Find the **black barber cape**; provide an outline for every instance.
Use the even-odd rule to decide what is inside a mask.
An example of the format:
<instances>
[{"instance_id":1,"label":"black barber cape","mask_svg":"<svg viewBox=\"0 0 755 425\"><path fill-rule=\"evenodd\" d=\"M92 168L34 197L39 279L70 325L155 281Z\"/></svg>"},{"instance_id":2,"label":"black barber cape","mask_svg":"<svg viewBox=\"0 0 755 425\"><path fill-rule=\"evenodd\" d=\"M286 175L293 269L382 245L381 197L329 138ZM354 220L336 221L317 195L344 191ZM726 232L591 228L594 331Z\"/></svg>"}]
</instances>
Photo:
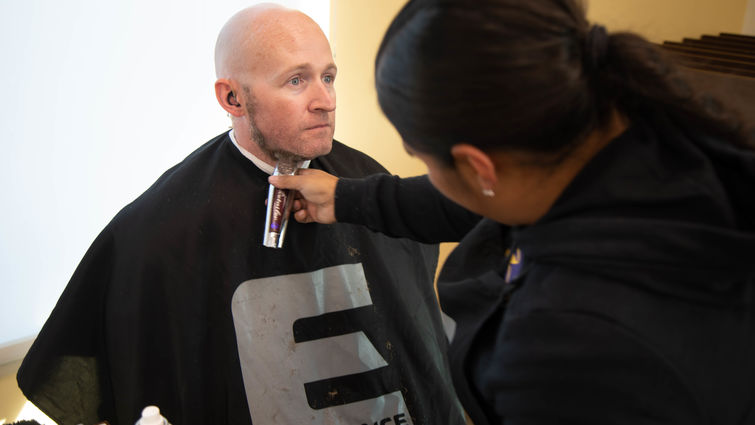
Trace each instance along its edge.
<instances>
[{"instance_id":1,"label":"black barber cape","mask_svg":"<svg viewBox=\"0 0 755 425\"><path fill-rule=\"evenodd\" d=\"M389 238L351 224L319 225L290 222L282 250L262 247L268 176L241 154L225 133L206 143L158 179L144 194L120 211L91 245L21 366L17 379L24 394L58 424L93 424L104 419L115 425L133 425L144 406L155 404L173 425L192 424L368 424L463 424L464 419L454 394L445 355L447 344L432 283L438 247ZM386 171L379 164L363 154L335 141L331 154L314 160L309 166L348 178Z\"/></svg>"}]
</instances>

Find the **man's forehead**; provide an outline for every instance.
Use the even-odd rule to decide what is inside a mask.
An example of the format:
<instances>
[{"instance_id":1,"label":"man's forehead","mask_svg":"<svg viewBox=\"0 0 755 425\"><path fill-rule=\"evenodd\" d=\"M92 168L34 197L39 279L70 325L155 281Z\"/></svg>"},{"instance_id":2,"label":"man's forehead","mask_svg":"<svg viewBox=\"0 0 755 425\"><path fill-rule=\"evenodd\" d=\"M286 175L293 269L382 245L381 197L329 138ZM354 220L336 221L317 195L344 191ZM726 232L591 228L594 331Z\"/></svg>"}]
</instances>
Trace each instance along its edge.
<instances>
[{"instance_id":1,"label":"man's forehead","mask_svg":"<svg viewBox=\"0 0 755 425\"><path fill-rule=\"evenodd\" d=\"M329 44L326 38L319 29L293 28L279 27L264 33L259 37L254 39L248 50L252 60L250 66L259 70L266 70L270 72L283 73L296 69L318 71L335 68Z\"/></svg>"},{"instance_id":2,"label":"man's forehead","mask_svg":"<svg viewBox=\"0 0 755 425\"><path fill-rule=\"evenodd\" d=\"M325 61L332 62L332 56L327 39L318 25L308 16L298 11L271 4L264 4L245 9L233 16L221 31L216 47L216 66L219 70L219 75L238 75L281 62L288 62L287 57L292 58L301 63L306 53L310 53L308 61L315 62L323 61L320 57L328 56Z\"/></svg>"},{"instance_id":3,"label":"man's forehead","mask_svg":"<svg viewBox=\"0 0 755 425\"><path fill-rule=\"evenodd\" d=\"M248 27L248 37L261 51L266 48L281 49L295 49L308 41L315 43L328 41L318 25L308 16L296 10L279 8L271 8L263 11L253 16Z\"/></svg>"}]
</instances>

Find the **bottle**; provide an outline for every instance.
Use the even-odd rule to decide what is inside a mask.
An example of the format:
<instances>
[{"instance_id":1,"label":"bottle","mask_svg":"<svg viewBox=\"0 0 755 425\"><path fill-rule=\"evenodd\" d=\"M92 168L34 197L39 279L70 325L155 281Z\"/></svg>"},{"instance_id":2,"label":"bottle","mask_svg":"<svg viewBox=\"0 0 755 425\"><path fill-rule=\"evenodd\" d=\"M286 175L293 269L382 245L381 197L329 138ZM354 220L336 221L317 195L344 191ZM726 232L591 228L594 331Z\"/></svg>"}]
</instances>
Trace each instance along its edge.
<instances>
[{"instance_id":1,"label":"bottle","mask_svg":"<svg viewBox=\"0 0 755 425\"><path fill-rule=\"evenodd\" d=\"M170 425L166 418L162 416L158 407L153 405L145 407L142 411L141 418L137 421L135 425Z\"/></svg>"}]
</instances>

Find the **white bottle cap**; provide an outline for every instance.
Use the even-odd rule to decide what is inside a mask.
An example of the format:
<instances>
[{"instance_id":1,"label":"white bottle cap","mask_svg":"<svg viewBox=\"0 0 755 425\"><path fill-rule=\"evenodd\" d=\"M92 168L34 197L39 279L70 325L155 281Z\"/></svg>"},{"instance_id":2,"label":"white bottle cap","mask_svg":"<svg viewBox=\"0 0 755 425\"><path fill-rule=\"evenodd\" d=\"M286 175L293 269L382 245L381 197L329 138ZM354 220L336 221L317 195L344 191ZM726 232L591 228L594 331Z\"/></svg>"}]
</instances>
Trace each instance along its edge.
<instances>
[{"instance_id":1,"label":"white bottle cap","mask_svg":"<svg viewBox=\"0 0 755 425\"><path fill-rule=\"evenodd\" d=\"M151 405L146 407L142 410L142 415L140 421L137 423L140 425L163 425L166 423L165 419L161 416L159 408L156 406Z\"/></svg>"}]
</instances>

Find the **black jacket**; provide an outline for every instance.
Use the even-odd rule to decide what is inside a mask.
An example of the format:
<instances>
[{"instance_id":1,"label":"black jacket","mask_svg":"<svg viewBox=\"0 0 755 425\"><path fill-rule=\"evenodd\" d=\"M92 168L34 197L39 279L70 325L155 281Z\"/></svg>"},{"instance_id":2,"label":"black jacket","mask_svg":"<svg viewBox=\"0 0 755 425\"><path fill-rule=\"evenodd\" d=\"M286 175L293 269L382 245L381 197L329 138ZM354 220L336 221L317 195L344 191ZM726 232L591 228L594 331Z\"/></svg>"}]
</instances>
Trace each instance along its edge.
<instances>
[{"instance_id":1,"label":"black jacket","mask_svg":"<svg viewBox=\"0 0 755 425\"><path fill-rule=\"evenodd\" d=\"M475 424L755 424L755 155L696 134L687 134L674 125L651 126L639 121L600 152L577 176L548 213L533 226L510 228L486 219L480 221L434 191L426 178L398 179L379 175L365 180L341 180L337 188L337 220L365 224L373 229L429 242L461 240L444 265L437 284L443 310L453 319L454 335L449 353L457 391ZM359 208L341 206L361 202Z\"/></svg>"}]
</instances>

